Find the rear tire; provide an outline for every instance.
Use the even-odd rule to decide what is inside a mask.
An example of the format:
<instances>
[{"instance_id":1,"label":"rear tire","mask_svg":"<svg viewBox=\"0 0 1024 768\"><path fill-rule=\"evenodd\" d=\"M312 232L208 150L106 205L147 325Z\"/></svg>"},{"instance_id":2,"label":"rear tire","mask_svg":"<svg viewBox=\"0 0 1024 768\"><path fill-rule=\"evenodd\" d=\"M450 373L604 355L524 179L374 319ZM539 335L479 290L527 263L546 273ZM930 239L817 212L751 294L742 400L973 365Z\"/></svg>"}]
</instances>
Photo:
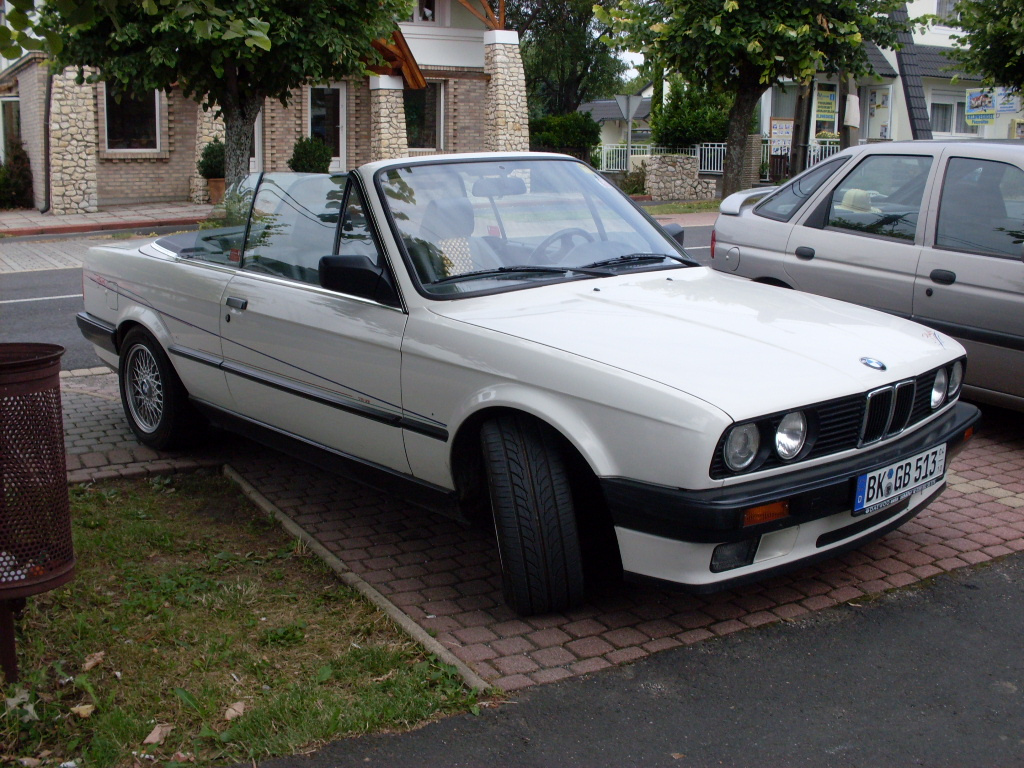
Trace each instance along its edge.
<instances>
[{"instance_id":1,"label":"rear tire","mask_svg":"<svg viewBox=\"0 0 1024 768\"><path fill-rule=\"evenodd\" d=\"M482 426L481 440L500 557L505 601L522 616L568 610L580 603L584 594L584 578L578 533L567 471L555 434L542 423L521 415L507 415L489 421Z\"/></svg>"},{"instance_id":2,"label":"rear tire","mask_svg":"<svg viewBox=\"0 0 1024 768\"><path fill-rule=\"evenodd\" d=\"M187 446L198 442L205 430L205 423L189 401L188 394L159 343L150 333L139 326L128 332L121 347L119 370L119 388L124 411L130 427L139 441L148 446L161 450Z\"/></svg>"}]
</instances>

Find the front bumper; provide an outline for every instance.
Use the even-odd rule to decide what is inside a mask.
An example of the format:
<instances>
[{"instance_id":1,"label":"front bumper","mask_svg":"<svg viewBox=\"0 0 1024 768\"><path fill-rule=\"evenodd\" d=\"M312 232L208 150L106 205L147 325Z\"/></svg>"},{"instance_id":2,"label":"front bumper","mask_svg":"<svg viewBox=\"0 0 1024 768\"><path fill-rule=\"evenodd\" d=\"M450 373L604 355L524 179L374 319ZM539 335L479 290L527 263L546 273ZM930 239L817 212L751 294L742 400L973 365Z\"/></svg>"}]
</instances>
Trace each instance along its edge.
<instances>
[{"instance_id":1,"label":"front bumper","mask_svg":"<svg viewBox=\"0 0 1024 768\"><path fill-rule=\"evenodd\" d=\"M945 443L947 473L950 460L963 446L981 415L976 407L959 402L938 419L908 435L858 455L782 475L704 491L688 491L615 478L602 479L602 486L615 526L624 569L628 574L685 585L700 591L710 591L793 568L855 546L883 534L912 518L943 490L944 481L871 514L853 516L852 505L857 477ZM715 547L729 542L749 542L754 562L719 572L711 570ZM744 514L748 509L781 501L789 502L789 516L771 522L744 526Z\"/></svg>"}]
</instances>

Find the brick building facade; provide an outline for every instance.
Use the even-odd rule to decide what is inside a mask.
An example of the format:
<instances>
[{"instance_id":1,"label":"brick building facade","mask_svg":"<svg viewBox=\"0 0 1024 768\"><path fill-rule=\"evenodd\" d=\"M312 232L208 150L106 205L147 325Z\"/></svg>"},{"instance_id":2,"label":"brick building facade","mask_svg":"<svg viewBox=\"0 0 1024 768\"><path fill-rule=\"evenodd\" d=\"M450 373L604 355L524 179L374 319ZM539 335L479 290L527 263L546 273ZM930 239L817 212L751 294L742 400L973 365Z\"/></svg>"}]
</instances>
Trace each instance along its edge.
<instances>
[{"instance_id":1,"label":"brick building facade","mask_svg":"<svg viewBox=\"0 0 1024 768\"><path fill-rule=\"evenodd\" d=\"M528 149L525 91L516 32L489 30L462 11L458 0L436 0L437 14L432 24L402 23L401 43L420 79L418 83L396 76L350 78L340 82L296 89L287 107L268 101L257 121L251 165L254 170L285 171L297 139L313 135L335 143L335 170L345 170L374 159L445 152L476 152L496 148ZM19 132L32 164L36 208L58 214L84 212L127 203L207 200L205 181L197 176L196 161L204 145L224 130L221 123L178 92L154 93L153 101L127 102L108 94L105 83L77 85L71 71L51 74L44 56L33 52L0 71L0 99L17 100L20 107Z\"/></svg>"}]
</instances>

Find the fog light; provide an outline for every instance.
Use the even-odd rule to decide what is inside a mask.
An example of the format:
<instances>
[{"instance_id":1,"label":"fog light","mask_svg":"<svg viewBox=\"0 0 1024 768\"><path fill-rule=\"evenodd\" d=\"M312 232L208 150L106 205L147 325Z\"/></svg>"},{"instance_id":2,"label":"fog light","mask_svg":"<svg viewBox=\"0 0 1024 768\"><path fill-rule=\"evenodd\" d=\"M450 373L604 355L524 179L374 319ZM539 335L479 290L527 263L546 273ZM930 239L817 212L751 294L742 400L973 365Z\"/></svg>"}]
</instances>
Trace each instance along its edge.
<instances>
[{"instance_id":1,"label":"fog light","mask_svg":"<svg viewBox=\"0 0 1024 768\"><path fill-rule=\"evenodd\" d=\"M718 573L752 564L760 541L760 536L740 541L721 544L716 547L713 553L711 564L711 572Z\"/></svg>"}]
</instances>

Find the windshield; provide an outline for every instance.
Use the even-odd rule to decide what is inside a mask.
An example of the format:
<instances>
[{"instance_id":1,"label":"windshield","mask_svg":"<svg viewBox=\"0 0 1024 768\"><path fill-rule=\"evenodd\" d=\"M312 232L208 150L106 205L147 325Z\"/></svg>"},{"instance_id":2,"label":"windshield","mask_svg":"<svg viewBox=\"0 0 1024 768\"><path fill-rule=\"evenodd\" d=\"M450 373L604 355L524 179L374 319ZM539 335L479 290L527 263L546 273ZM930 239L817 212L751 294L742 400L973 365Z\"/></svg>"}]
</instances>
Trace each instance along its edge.
<instances>
[{"instance_id":1,"label":"windshield","mask_svg":"<svg viewBox=\"0 0 1024 768\"><path fill-rule=\"evenodd\" d=\"M630 271L678 267L685 258L674 242L642 214L616 188L588 166L570 160L532 158L491 161L454 161L389 168L377 174L385 200L421 286L427 293L441 297L569 279L595 278Z\"/></svg>"}]
</instances>

